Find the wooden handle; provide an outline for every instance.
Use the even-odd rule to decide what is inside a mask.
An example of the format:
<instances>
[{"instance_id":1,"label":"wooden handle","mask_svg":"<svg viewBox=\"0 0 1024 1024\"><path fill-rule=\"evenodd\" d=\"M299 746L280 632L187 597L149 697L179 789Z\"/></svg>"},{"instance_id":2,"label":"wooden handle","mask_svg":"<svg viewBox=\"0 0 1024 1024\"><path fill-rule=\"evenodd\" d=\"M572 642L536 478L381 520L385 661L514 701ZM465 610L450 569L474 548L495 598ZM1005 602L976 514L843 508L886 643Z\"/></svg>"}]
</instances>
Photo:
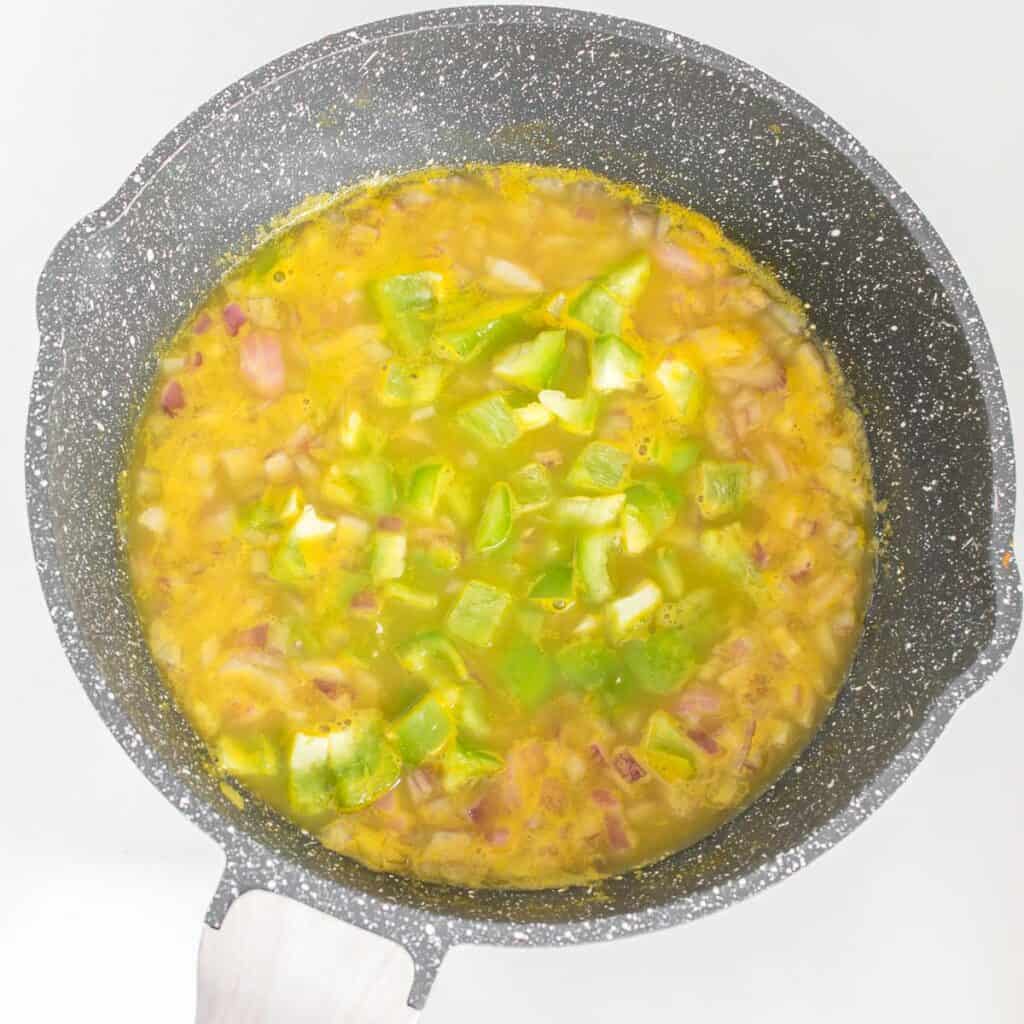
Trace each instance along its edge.
<instances>
[{"instance_id":1,"label":"wooden handle","mask_svg":"<svg viewBox=\"0 0 1024 1024\"><path fill-rule=\"evenodd\" d=\"M413 982L413 963L407 952L394 942L349 925L289 899L262 891L250 891L235 901L219 931L205 924L199 954L197 1024L371 1024L415 1024L420 1014L405 1003Z\"/></svg>"}]
</instances>

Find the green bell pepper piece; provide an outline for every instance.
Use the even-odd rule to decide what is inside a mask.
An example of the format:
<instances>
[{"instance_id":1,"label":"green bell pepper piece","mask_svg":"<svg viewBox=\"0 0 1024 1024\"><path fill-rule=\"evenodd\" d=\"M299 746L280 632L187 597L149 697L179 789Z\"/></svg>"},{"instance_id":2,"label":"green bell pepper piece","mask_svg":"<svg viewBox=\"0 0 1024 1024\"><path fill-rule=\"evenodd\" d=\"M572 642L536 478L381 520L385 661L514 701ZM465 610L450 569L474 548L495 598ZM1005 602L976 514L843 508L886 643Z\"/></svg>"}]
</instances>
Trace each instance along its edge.
<instances>
[{"instance_id":1,"label":"green bell pepper piece","mask_svg":"<svg viewBox=\"0 0 1024 1024\"><path fill-rule=\"evenodd\" d=\"M499 681L507 692L522 706L528 710L533 710L552 694L556 678L555 668L550 658L535 643L523 642L509 647L501 657L496 672Z\"/></svg>"},{"instance_id":2,"label":"green bell pepper piece","mask_svg":"<svg viewBox=\"0 0 1024 1024\"><path fill-rule=\"evenodd\" d=\"M721 462L705 460L698 467L696 475L696 500L702 516L708 520L718 520L739 514L748 499L751 485L751 465L745 462Z\"/></svg>"},{"instance_id":3,"label":"green bell pepper piece","mask_svg":"<svg viewBox=\"0 0 1024 1024\"><path fill-rule=\"evenodd\" d=\"M422 520L434 519L440 499L452 482L454 475L451 465L443 460L434 459L423 463L415 467L410 475L404 503L411 514Z\"/></svg>"},{"instance_id":4,"label":"green bell pepper piece","mask_svg":"<svg viewBox=\"0 0 1024 1024\"><path fill-rule=\"evenodd\" d=\"M535 643L540 643L544 628L545 620L545 614L542 608L528 605L524 607L517 609L515 617L516 626L521 633Z\"/></svg>"},{"instance_id":5,"label":"green bell pepper piece","mask_svg":"<svg viewBox=\"0 0 1024 1024\"><path fill-rule=\"evenodd\" d=\"M753 546L748 534L741 524L735 522L723 527L706 529L700 534L699 543L702 556L723 573L742 585L756 584L759 574L753 562L751 552Z\"/></svg>"},{"instance_id":6,"label":"green bell pepper piece","mask_svg":"<svg viewBox=\"0 0 1024 1024\"><path fill-rule=\"evenodd\" d=\"M427 632L416 636L402 644L396 651L397 660L407 671L428 683L432 687L446 687L469 680L470 676L466 665L458 651L449 639L439 632Z\"/></svg>"},{"instance_id":7,"label":"green bell pepper piece","mask_svg":"<svg viewBox=\"0 0 1024 1024\"><path fill-rule=\"evenodd\" d=\"M485 740L492 734L492 724L490 719L488 694L480 684L469 682L459 689L456 710L459 733L481 741Z\"/></svg>"},{"instance_id":8,"label":"green bell pepper piece","mask_svg":"<svg viewBox=\"0 0 1024 1024\"><path fill-rule=\"evenodd\" d=\"M618 673L617 659L613 651L604 644L597 641L583 640L563 647L556 655L557 669L568 687L578 690L595 690L610 684Z\"/></svg>"},{"instance_id":9,"label":"green bell pepper piece","mask_svg":"<svg viewBox=\"0 0 1024 1024\"><path fill-rule=\"evenodd\" d=\"M516 506L516 511L521 513L537 510L547 505L552 497L553 489L549 472L544 466L538 463L528 463L511 475L509 483Z\"/></svg>"},{"instance_id":10,"label":"green bell pepper piece","mask_svg":"<svg viewBox=\"0 0 1024 1024\"><path fill-rule=\"evenodd\" d=\"M339 809L345 812L356 811L372 803L398 783L401 776L401 760L394 747L385 735L382 722L377 711L354 712L346 725L329 733L328 767L333 776L335 800Z\"/></svg>"},{"instance_id":11,"label":"green bell pepper piece","mask_svg":"<svg viewBox=\"0 0 1024 1024\"><path fill-rule=\"evenodd\" d=\"M660 710L653 713L649 719L642 747L641 758L659 775L667 782L674 783L693 777L696 773L697 757L694 747L681 732L675 719L665 711Z\"/></svg>"},{"instance_id":12,"label":"green bell pepper piece","mask_svg":"<svg viewBox=\"0 0 1024 1024\"><path fill-rule=\"evenodd\" d=\"M568 432L587 436L593 433L600 404L596 393L589 392L579 398L570 398L559 390L541 390L538 396L540 403L548 409Z\"/></svg>"},{"instance_id":13,"label":"green bell pepper piece","mask_svg":"<svg viewBox=\"0 0 1024 1024\"><path fill-rule=\"evenodd\" d=\"M233 775L240 778L251 776L274 776L280 771L280 758L277 748L267 736L259 735L242 737L223 734L217 741L217 761L221 768Z\"/></svg>"},{"instance_id":14,"label":"green bell pepper piece","mask_svg":"<svg viewBox=\"0 0 1024 1024\"><path fill-rule=\"evenodd\" d=\"M677 442L663 440L658 443L656 453L656 461L666 470L670 473L677 476L683 474L698 462L703 446L701 441L694 439L687 439Z\"/></svg>"},{"instance_id":15,"label":"green bell pepper piece","mask_svg":"<svg viewBox=\"0 0 1024 1024\"><path fill-rule=\"evenodd\" d=\"M371 576L375 586L401 577L405 570L407 542L405 533L380 530L375 533L372 545L371 560Z\"/></svg>"},{"instance_id":16,"label":"green bell pepper piece","mask_svg":"<svg viewBox=\"0 0 1024 1024\"><path fill-rule=\"evenodd\" d=\"M722 606L711 589L704 588L691 593L679 600L666 603L659 608L657 615L657 628L682 630L691 641L699 654L705 653L726 632L727 622Z\"/></svg>"},{"instance_id":17,"label":"green bell pepper piece","mask_svg":"<svg viewBox=\"0 0 1024 1024\"><path fill-rule=\"evenodd\" d=\"M446 506L459 525L466 527L471 523L476 514L477 506L473 487L469 481L456 476L444 487L443 498Z\"/></svg>"},{"instance_id":18,"label":"green bell pepper piece","mask_svg":"<svg viewBox=\"0 0 1024 1024\"><path fill-rule=\"evenodd\" d=\"M474 749L458 741L444 754L443 765L443 784L447 793L455 792L476 781L494 775L503 768L504 762L500 757L487 751Z\"/></svg>"},{"instance_id":19,"label":"green bell pepper piece","mask_svg":"<svg viewBox=\"0 0 1024 1024\"><path fill-rule=\"evenodd\" d=\"M439 602L439 598L436 594L423 591L392 581L384 586L382 592L384 597L395 600L412 608L423 610L430 610L436 608Z\"/></svg>"},{"instance_id":20,"label":"green bell pepper piece","mask_svg":"<svg viewBox=\"0 0 1024 1024\"><path fill-rule=\"evenodd\" d=\"M333 775L328 765L329 739L326 734L300 733L294 735L289 756L288 800L291 807L296 813L305 816L320 815L332 809L334 801Z\"/></svg>"},{"instance_id":21,"label":"green bell pepper piece","mask_svg":"<svg viewBox=\"0 0 1024 1024\"><path fill-rule=\"evenodd\" d=\"M445 330L434 337L432 347L435 354L446 360L457 362L469 362L494 349L518 340L529 328L520 310L473 322Z\"/></svg>"},{"instance_id":22,"label":"green bell pepper piece","mask_svg":"<svg viewBox=\"0 0 1024 1024\"><path fill-rule=\"evenodd\" d=\"M393 338L402 354L408 357L418 355L425 349L433 327L433 315L436 305L435 286L437 275L426 272L399 275L370 283L368 290L370 299L387 330L389 336Z\"/></svg>"},{"instance_id":23,"label":"green bell pepper piece","mask_svg":"<svg viewBox=\"0 0 1024 1024\"><path fill-rule=\"evenodd\" d=\"M500 378L515 386L526 390L539 391L548 387L558 371L566 346L566 332L562 330L548 330L540 333L532 340L518 344L502 352L493 364L493 372Z\"/></svg>"},{"instance_id":24,"label":"green bell pepper piece","mask_svg":"<svg viewBox=\"0 0 1024 1024\"><path fill-rule=\"evenodd\" d=\"M667 694L678 689L690 679L698 664L697 652L691 639L681 630L660 630L649 636L635 639L628 642L622 650L626 671L640 688L655 694Z\"/></svg>"},{"instance_id":25,"label":"green bell pepper piece","mask_svg":"<svg viewBox=\"0 0 1024 1024\"><path fill-rule=\"evenodd\" d=\"M511 602L511 595L505 591L477 580L472 580L466 584L449 613L446 622L449 632L458 638L480 647L490 647Z\"/></svg>"},{"instance_id":26,"label":"green bell pepper piece","mask_svg":"<svg viewBox=\"0 0 1024 1024\"><path fill-rule=\"evenodd\" d=\"M556 565L548 568L533 582L528 594L529 599L555 611L565 611L575 602L575 577L573 565Z\"/></svg>"},{"instance_id":27,"label":"green bell pepper piece","mask_svg":"<svg viewBox=\"0 0 1024 1024\"><path fill-rule=\"evenodd\" d=\"M621 334L625 313L636 301L646 286L650 271L650 259L645 253L641 253L596 279L582 291L569 305L569 315L592 328L598 334Z\"/></svg>"},{"instance_id":28,"label":"green bell pepper piece","mask_svg":"<svg viewBox=\"0 0 1024 1024\"><path fill-rule=\"evenodd\" d=\"M409 765L417 765L438 753L455 734L455 726L452 714L436 694L428 694L395 722L392 729L395 741L403 760Z\"/></svg>"},{"instance_id":29,"label":"green bell pepper piece","mask_svg":"<svg viewBox=\"0 0 1024 1024\"><path fill-rule=\"evenodd\" d=\"M602 334L594 341L591 353L591 386L595 392L604 393L635 388L643 380L644 360L642 355L627 344L616 334Z\"/></svg>"},{"instance_id":30,"label":"green bell pepper piece","mask_svg":"<svg viewBox=\"0 0 1024 1024\"><path fill-rule=\"evenodd\" d=\"M603 497L592 497L575 496L562 498L557 501L554 508L554 519L561 525L576 527L597 527L609 525L617 519L625 506L626 498L624 494L616 494Z\"/></svg>"},{"instance_id":31,"label":"green bell pepper piece","mask_svg":"<svg viewBox=\"0 0 1024 1024\"><path fill-rule=\"evenodd\" d=\"M678 557L675 552L668 548L663 547L657 549L654 553L654 560L656 572L666 595L673 600L681 598L684 592L684 579L681 566Z\"/></svg>"},{"instance_id":32,"label":"green bell pepper piece","mask_svg":"<svg viewBox=\"0 0 1024 1024\"><path fill-rule=\"evenodd\" d=\"M625 504L622 514L622 521L625 551L630 554L639 554L646 550L657 536L673 523L676 514L675 505L671 497L662 486L650 480L632 485L625 493Z\"/></svg>"},{"instance_id":33,"label":"green bell pepper piece","mask_svg":"<svg viewBox=\"0 0 1024 1024\"><path fill-rule=\"evenodd\" d=\"M629 473L630 457L628 453L602 442L590 442L574 461L566 478L567 482L571 487L603 493L609 493L621 490L624 486Z\"/></svg>"},{"instance_id":34,"label":"green bell pepper piece","mask_svg":"<svg viewBox=\"0 0 1024 1024\"><path fill-rule=\"evenodd\" d=\"M601 530L582 533L576 541L574 564L587 598L594 603L602 603L610 599L614 593L614 586L609 574L608 563L610 553L618 547L621 542L621 534L616 530Z\"/></svg>"},{"instance_id":35,"label":"green bell pepper piece","mask_svg":"<svg viewBox=\"0 0 1024 1024\"><path fill-rule=\"evenodd\" d=\"M295 584L311 578L312 572L308 566L299 545L290 539L286 539L277 548L271 560L268 572L269 576L277 582L285 584Z\"/></svg>"},{"instance_id":36,"label":"green bell pepper piece","mask_svg":"<svg viewBox=\"0 0 1024 1024\"><path fill-rule=\"evenodd\" d=\"M512 413L516 423L521 432L525 433L534 430L541 429L551 424L554 419L553 413L539 402L534 402L512 408Z\"/></svg>"},{"instance_id":37,"label":"green bell pepper piece","mask_svg":"<svg viewBox=\"0 0 1024 1024\"><path fill-rule=\"evenodd\" d=\"M485 502L475 535L475 547L482 552L491 551L505 543L511 533L513 500L511 489L507 483L500 482L493 485Z\"/></svg>"},{"instance_id":38,"label":"green bell pepper piece","mask_svg":"<svg viewBox=\"0 0 1024 1024\"><path fill-rule=\"evenodd\" d=\"M394 471L389 462L378 456L368 456L359 460L343 465L340 472L358 491L363 510L373 518L392 513L397 502L397 490Z\"/></svg>"},{"instance_id":39,"label":"green bell pepper piece","mask_svg":"<svg viewBox=\"0 0 1024 1024\"><path fill-rule=\"evenodd\" d=\"M392 408L429 405L438 397L444 385L448 372L446 368L438 364L410 363L392 359L387 365L378 396L382 405Z\"/></svg>"},{"instance_id":40,"label":"green bell pepper piece","mask_svg":"<svg viewBox=\"0 0 1024 1024\"><path fill-rule=\"evenodd\" d=\"M520 429L516 421L511 408L501 395L493 395L468 404L459 409L455 417L458 424L478 441L489 448L501 448L511 446L520 436Z\"/></svg>"},{"instance_id":41,"label":"green bell pepper piece","mask_svg":"<svg viewBox=\"0 0 1024 1024\"><path fill-rule=\"evenodd\" d=\"M702 375L682 360L664 360L655 371L655 377L672 403L678 419L685 425L691 425L696 422L702 411L704 402L704 384Z\"/></svg>"},{"instance_id":42,"label":"green bell pepper piece","mask_svg":"<svg viewBox=\"0 0 1024 1024\"><path fill-rule=\"evenodd\" d=\"M240 509L238 516L238 525L243 529L250 529L266 532L271 532L292 521L299 516L305 506L305 500L301 490L295 487L289 488L269 487L260 500L249 504Z\"/></svg>"}]
</instances>

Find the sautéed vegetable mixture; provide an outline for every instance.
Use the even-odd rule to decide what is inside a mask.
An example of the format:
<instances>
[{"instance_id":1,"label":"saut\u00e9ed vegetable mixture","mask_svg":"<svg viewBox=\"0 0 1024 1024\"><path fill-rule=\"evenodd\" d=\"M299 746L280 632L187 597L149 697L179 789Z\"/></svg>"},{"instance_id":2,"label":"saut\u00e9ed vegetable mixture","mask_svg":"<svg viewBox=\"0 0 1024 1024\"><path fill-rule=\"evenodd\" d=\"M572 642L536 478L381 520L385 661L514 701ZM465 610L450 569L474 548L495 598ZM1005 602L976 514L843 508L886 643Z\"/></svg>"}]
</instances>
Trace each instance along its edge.
<instances>
[{"instance_id":1,"label":"saut\u00e9ed vegetable mixture","mask_svg":"<svg viewBox=\"0 0 1024 1024\"><path fill-rule=\"evenodd\" d=\"M223 771L335 849L376 868L450 883L531 888L586 882L651 861L695 841L753 799L801 749L833 700L857 641L872 570L871 483L860 421L794 299L704 217L585 173L512 165L419 173L360 187L305 211L226 278L166 349L125 476L122 519L137 605L158 667Z\"/></svg>"}]
</instances>

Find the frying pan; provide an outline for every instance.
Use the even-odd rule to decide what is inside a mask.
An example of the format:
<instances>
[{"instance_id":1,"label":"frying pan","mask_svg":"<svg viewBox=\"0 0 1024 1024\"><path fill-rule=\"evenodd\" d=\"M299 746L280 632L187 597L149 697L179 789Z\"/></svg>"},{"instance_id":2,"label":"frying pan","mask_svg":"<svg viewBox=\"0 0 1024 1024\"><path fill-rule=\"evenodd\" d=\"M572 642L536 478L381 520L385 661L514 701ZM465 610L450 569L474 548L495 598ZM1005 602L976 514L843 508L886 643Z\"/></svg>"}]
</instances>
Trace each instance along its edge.
<instances>
[{"instance_id":1,"label":"frying pan","mask_svg":"<svg viewBox=\"0 0 1024 1024\"><path fill-rule=\"evenodd\" d=\"M446 950L459 943L555 945L615 938L696 919L783 879L836 843L882 803L919 762L955 711L1004 662L1018 630L1022 597L1010 543L1015 498L1012 441L1003 384L982 320L957 266L921 212L860 144L813 105L753 68L689 39L627 20L550 8L489 6L434 11L391 19L314 42L231 85L179 125L140 164L110 201L73 227L57 246L38 282L40 345L27 432L27 489L33 543L47 604L75 672L104 721L146 777L225 850L226 866L206 919L208 947L236 897L255 889L279 893L403 946L414 963L408 1006L421 1008ZM806 301L819 332L832 346L864 415L881 514L879 572L862 642L836 706L797 764L745 812L701 843L650 867L585 890L477 893L376 873L333 853L257 801L234 807L205 768L204 747L168 697L150 658L131 601L115 521L118 470L155 363L154 345L173 331L224 271L223 253L248 251L259 226L309 194L330 191L374 173L471 161L524 161L590 168L698 208L777 271L786 287ZM358 1020L404 1020L412 1013L374 972L395 961L361 955L356 941L335 973L360 988Z\"/></svg>"}]
</instances>

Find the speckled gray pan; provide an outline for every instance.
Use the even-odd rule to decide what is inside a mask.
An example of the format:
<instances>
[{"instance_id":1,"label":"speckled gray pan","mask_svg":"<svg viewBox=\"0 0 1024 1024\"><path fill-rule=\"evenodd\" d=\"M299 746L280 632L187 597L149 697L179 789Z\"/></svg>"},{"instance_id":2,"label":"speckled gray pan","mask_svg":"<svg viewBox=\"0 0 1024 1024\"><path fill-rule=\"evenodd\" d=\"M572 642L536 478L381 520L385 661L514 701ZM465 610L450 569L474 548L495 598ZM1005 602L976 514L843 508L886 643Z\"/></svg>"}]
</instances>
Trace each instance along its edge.
<instances>
[{"instance_id":1,"label":"speckled gray pan","mask_svg":"<svg viewBox=\"0 0 1024 1024\"><path fill-rule=\"evenodd\" d=\"M412 1003L420 1006L446 949L456 943L561 944L607 939L692 920L785 878L837 842L883 802L917 765L955 711L1004 661L1018 629L1022 599L1010 547L1014 510L1014 461L1005 393L983 323L955 263L917 207L852 137L807 101L745 64L673 33L599 15L529 7L484 7L426 12L340 33L285 56L224 90L170 133L127 179L114 198L69 230L44 268L37 297L41 344L27 428L27 486L32 535L45 597L72 664L95 707L135 763L164 794L223 847L228 864L207 918L216 927L237 894L255 888L273 889L405 944L417 964ZM320 847L313 839L257 803L237 810L203 769L202 745L167 697L143 641L128 590L115 525L116 483L138 404L155 368L154 343L175 330L223 271L222 254L250 246L257 227L303 198L365 177L439 163L522 161L586 167L696 207L779 272L785 286L807 301L821 334L830 339L867 421L878 496L885 503L883 556L866 632L844 691L822 730L789 772L748 811L695 848L593 889L529 893L465 891L375 874Z\"/></svg>"}]
</instances>

